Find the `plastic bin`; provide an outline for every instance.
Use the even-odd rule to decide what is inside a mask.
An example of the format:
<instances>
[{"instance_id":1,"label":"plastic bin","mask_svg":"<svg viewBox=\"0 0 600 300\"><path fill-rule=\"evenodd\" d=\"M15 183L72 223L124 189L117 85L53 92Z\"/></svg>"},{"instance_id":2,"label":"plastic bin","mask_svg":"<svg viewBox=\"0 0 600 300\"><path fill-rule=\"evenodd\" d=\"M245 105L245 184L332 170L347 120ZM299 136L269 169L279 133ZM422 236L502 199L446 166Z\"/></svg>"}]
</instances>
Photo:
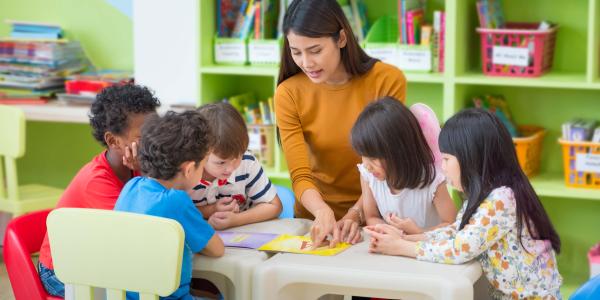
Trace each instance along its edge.
<instances>
[{"instance_id":1,"label":"plastic bin","mask_svg":"<svg viewBox=\"0 0 600 300\"><path fill-rule=\"evenodd\" d=\"M541 157L542 145L543 139L546 133L546 131L542 127L531 125L519 126L519 131L522 133L523 137L517 137L512 139L515 147L519 164L526 175L529 177L537 174L539 170Z\"/></svg>"},{"instance_id":2,"label":"plastic bin","mask_svg":"<svg viewBox=\"0 0 600 300\"><path fill-rule=\"evenodd\" d=\"M281 57L281 52L282 44L281 40L277 39L248 39L248 60L251 65L275 65L279 64Z\"/></svg>"},{"instance_id":3,"label":"plastic bin","mask_svg":"<svg viewBox=\"0 0 600 300\"><path fill-rule=\"evenodd\" d=\"M247 124L249 139L249 144L248 148L257 158L261 163L263 167L267 167L269 168L274 166L275 152L274 154L275 141L274 143L275 136L274 129L274 125Z\"/></svg>"},{"instance_id":4,"label":"plastic bin","mask_svg":"<svg viewBox=\"0 0 600 300\"><path fill-rule=\"evenodd\" d=\"M483 74L493 76L528 77L538 77L547 72L552 68L557 28L554 24L550 29L544 30L537 30L539 23L508 23L506 28L499 29L481 28L477 28L477 32L480 34L481 42L481 51Z\"/></svg>"},{"instance_id":5,"label":"plastic bin","mask_svg":"<svg viewBox=\"0 0 600 300\"><path fill-rule=\"evenodd\" d=\"M562 145L564 174L565 184L570 187L600 189L600 143L567 141L560 139L559 142Z\"/></svg>"},{"instance_id":6,"label":"plastic bin","mask_svg":"<svg viewBox=\"0 0 600 300\"><path fill-rule=\"evenodd\" d=\"M430 72L432 68L432 55L431 46L398 44L398 17L386 16L378 19L373 25L366 36L363 48L367 54L382 61L396 66L404 71L413 71Z\"/></svg>"},{"instance_id":7,"label":"plastic bin","mask_svg":"<svg viewBox=\"0 0 600 300\"><path fill-rule=\"evenodd\" d=\"M214 41L214 60L216 64L237 65L244 65L248 63L247 39L231 38L224 38L215 36Z\"/></svg>"}]
</instances>

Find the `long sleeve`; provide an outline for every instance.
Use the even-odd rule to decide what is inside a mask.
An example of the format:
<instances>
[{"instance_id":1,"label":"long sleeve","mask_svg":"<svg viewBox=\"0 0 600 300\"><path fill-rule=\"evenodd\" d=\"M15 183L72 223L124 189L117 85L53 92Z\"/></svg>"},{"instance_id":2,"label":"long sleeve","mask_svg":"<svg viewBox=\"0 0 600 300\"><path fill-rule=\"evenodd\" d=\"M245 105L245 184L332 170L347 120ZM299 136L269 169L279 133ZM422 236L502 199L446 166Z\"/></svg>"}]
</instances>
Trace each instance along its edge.
<instances>
[{"instance_id":1,"label":"long sleeve","mask_svg":"<svg viewBox=\"0 0 600 300\"><path fill-rule=\"evenodd\" d=\"M334 212L337 219L341 218L360 196L360 180L356 165L360 162L360 158L350 146L350 131L358 116L369 103L384 96L393 96L401 101L405 100L406 84L404 75L398 68L379 62L365 74L351 78L348 82L340 85L332 85L325 83L314 83L303 73L296 74L278 85L274 96L276 118L282 146L288 166L295 196L299 199L307 189L314 189L320 193L323 199ZM310 213L300 204L296 206L296 216L310 218Z\"/></svg>"},{"instance_id":2,"label":"long sleeve","mask_svg":"<svg viewBox=\"0 0 600 300\"><path fill-rule=\"evenodd\" d=\"M277 123L283 149L288 165L294 192L297 199L300 199L305 190L312 189L319 191L314 181L308 155L306 142L304 138L302 125L294 102L288 90L281 84L277 89L274 98Z\"/></svg>"},{"instance_id":3,"label":"long sleeve","mask_svg":"<svg viewBox=\"0 0 600 300\"><path fill-rule=\"evenodd\" d=\"M508 203L507 199L486 198L481 204L464 228L455 232L454 236L447 239L439 239L424 241L417 243L417 259L427 261L451 264L460 264L471 260L477 257L495 244L513 228L516 217L516 211L512 204Z\"/></svg>"}]
</instances>

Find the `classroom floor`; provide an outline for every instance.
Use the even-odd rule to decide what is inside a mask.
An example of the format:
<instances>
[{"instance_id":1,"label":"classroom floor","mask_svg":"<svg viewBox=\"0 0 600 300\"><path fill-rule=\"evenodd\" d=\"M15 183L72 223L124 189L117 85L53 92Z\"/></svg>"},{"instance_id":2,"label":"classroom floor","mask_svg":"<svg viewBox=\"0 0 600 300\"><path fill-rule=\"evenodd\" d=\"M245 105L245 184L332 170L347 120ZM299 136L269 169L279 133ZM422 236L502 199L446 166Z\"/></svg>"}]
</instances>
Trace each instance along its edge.
<instances>
[{"instance_id":1,"label":"classroom floor","mask_svg":"<svg viewBox=\"0 0 600 300\"><path fill-rule=\"evenodd\" d=\"M12 292L12 290L6 269L6 268L1 256L0 257L0 300L14 300L15 298ZM1 251L1 246L0 248L0 253Z\"/></svg>"}]
</instances>

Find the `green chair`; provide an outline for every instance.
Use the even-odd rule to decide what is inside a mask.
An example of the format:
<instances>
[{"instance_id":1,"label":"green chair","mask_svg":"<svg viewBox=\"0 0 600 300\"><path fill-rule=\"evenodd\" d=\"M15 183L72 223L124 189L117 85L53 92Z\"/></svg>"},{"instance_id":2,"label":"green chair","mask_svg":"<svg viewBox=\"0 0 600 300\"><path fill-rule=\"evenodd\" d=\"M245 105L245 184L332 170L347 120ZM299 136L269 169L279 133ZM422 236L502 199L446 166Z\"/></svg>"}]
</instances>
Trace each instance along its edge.
<instances>
[{"instance_id":1,"label":"green chair","mask_svg":"<svg viewBox=\"0 0 600 300\"><path fill-rule=\"evenodd\" d=\"M26 135L25 126L26 126L24 112L20 109L15 107L0 105L0 211L11 213L15 217L31 211L53 208L56 204L63 191L62 189L36 184L19 185L18 182L16 160L25 154L25 139Z\"/></svg>"},{"instance_id":2,"label":"green chair","mask_svg":"<svg viewBox=\"0 0 600 300\"><path fill-rule=\"evenodd\" d=\"M184 239L184 233L180 224L175 220L140 214L104 210L73 208L60 208L51 212L47 220L48 233L53 259L55 273L61 281L72 286L75 300L92 299L93 287L106 289L107 299L125 299L125 290L140 293L140 300L158 299L158 296L169 296L179 287L180 281Z\"/></svg>"}]
</instances>

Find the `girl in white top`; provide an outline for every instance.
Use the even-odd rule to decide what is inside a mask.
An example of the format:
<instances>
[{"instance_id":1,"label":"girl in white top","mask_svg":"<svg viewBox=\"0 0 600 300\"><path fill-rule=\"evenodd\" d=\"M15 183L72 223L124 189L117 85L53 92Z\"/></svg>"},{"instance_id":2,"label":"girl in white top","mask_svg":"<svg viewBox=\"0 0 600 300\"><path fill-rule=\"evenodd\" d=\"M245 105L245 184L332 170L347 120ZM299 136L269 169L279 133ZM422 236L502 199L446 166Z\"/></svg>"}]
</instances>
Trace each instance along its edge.
<instances>
[{"instance_id":1,"label":"girl in white top","mask_svg":"<svg viewBox=\"0 0 600 300\"><path fill-rule=\"evenodd\" d=\"M385 97L368 105L359 116L352 129L351 136L353 149L362 157L362 164L357 165L360 172L364 214L368 226L380 223L388 223L408 234L416 234L453 223L456 217L456 208L447 190L445 179L436 167L432 148L438 149L436 145L429 146L418 120L412 112L399 101L390 97ZM432 143L437 143L435 138Z\"/></svg>"}]
</instances>

